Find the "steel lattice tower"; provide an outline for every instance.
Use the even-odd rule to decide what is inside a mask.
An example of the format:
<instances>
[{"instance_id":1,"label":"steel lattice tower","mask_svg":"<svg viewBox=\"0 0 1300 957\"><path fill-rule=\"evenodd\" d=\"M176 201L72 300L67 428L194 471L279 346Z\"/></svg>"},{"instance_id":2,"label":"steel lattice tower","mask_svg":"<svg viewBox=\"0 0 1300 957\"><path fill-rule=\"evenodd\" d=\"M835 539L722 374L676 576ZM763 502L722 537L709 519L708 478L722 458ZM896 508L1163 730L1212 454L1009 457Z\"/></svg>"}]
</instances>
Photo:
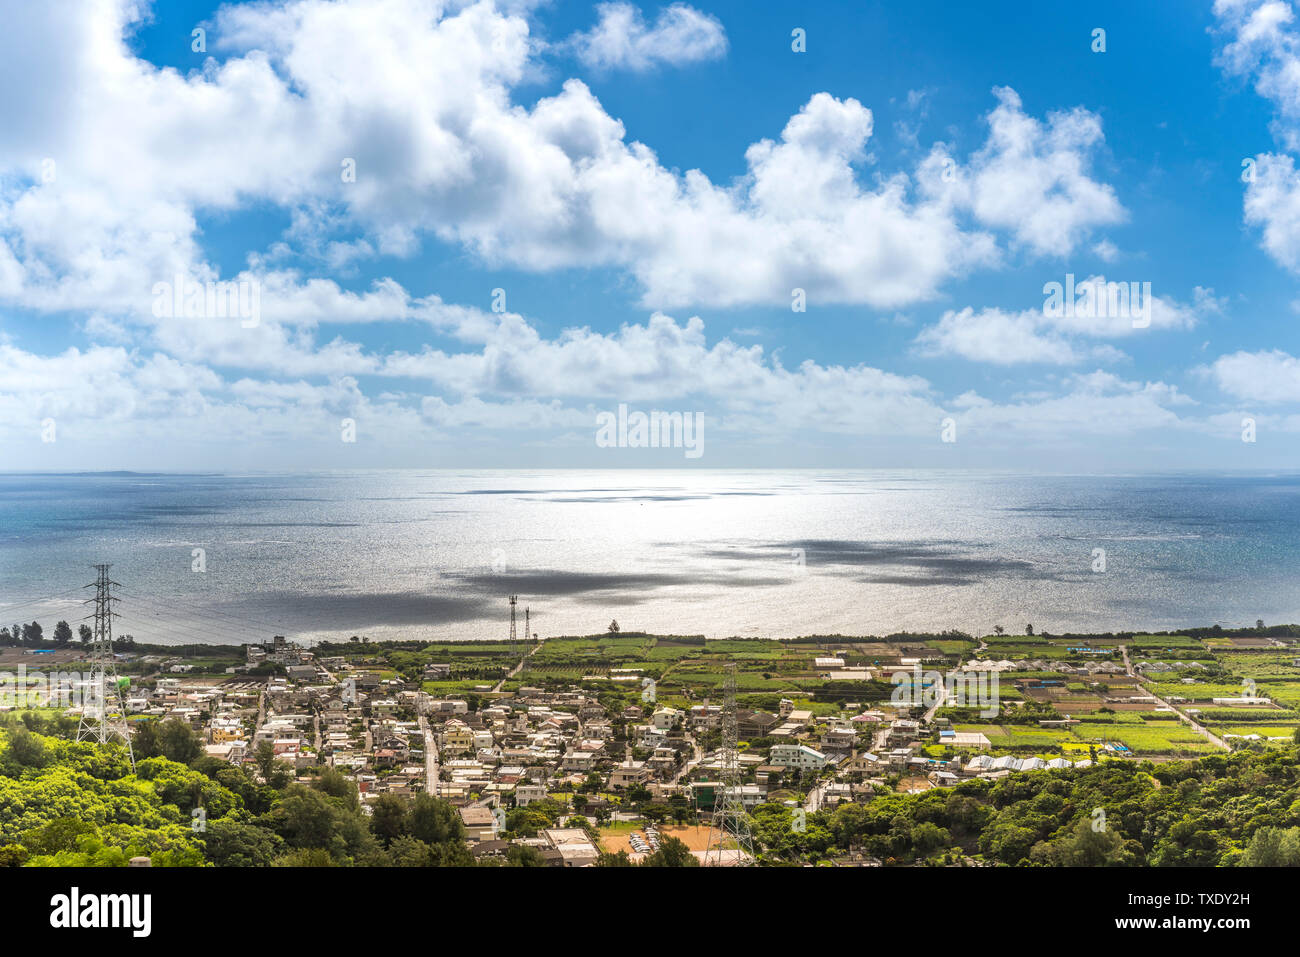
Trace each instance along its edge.
<instances>
[{"instance_id":1,"label":"steel lattice tower","mask_svg":"<svg viewBox=\"0 0 1300 957\"><path fill-rule=\"evenodd\" d=\"M112 650L112 603L119 600L111 595L111 586L121 584L110 580L108 573L110 564L96 564L97 581L86 586L96 588L95 598L86 601L94 604L93 618L94 626L89 662L91 671L76 737L77 741L95 741L102 746L114 738L120 738L125 743L133 772L135 768L133 750L125 718L125 707L121 695Z\"/></svg>"},{"instance_id":2,"label":"steel lattice tower","mask_svg":"<svg viewBox=\"0 0 1300 957\"><path fill-rule=\"evenodd\" d=\"M725 860L724 843L734 842L738 855L737 866L748 866L754 862L752 837L740 790L741 778L739 765L735 662L727 664L724 688L724 702L722 708L722 728L721 769L719 789L716 796L704 864L721 864Z\"/></svg>"},{"instance_id":3,"label":"steel lattice tower","mask_svg":"<svg viewBox=\"0 0 1300 957\"><path fill-rule=\"evenodd\" d=\"M516 611L517 595L509 595L510 615L510 636L511 652L512 658L517 652Z\"/></svg>"}]
</instances>

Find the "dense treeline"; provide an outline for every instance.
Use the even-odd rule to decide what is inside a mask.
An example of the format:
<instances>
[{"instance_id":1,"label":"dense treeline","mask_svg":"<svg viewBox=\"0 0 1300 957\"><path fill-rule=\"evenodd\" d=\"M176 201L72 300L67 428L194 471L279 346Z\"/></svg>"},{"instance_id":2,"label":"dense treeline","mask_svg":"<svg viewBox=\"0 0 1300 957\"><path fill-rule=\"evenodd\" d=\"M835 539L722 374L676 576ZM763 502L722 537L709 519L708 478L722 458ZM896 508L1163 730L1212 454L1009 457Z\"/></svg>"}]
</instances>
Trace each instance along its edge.
<instances>
[{"instance_id":1,"label":"dense treeline","mask_svg":"<svg viewBox=\"0 0 1300 957\"><path fill-rule=\"evenodd\" d=\"M460 816L449 803L429 796L383 796L364 813L354 783L329 767L300 784L265 746L249 767L237 767L205 755L190 727L177 720L146 723L134 738L138 770L132 775L123 749L71 741L75 720L29 712L0 722L0 866L124 865L131 856L149 855L156 866L472 866ZM1125 866L1300 865L1300 749L1289 747L1157 764L1116 759L1085 769L1023 773L915 794L879 793L871 801L810 814L800 823L784 804L762 804L752 813L753 828L763 863L778 864L838 858L855 851L889 864L961 864ZM555 824L591 829L565 802L547 800L508 812L504 838L530 836ZM695 858L668 837L651 866L693 866ZM541 854L515 845L497 865L540 866ZM626 856L605 854L602 866L627 866Z\"/></svg>"},{"instance_id":2,"label":"dense treeline","mask_svg":"<svg viewBox=\"0 0 1300 957\"><path fill-rule=\"evenodd\" d=\"M771 863L838 856L852 848L887 863L1119 866L1165 866L1300 865L1300 753L1289 747L1265 752L1243 752L1168 763L1109 761L1087 769L1016 773L995 782L973 780L950 789L936 789L917 794L882 793L866 804L845 805L830 812L808 815L803 831L796 831L790 808L765 804L754 810L755 833Z\"/></svg>"},{"instance_id":3,"label":"dense treeline","mask_svg":"<svg viewBox=\"0 0 1300 957\"><path fill-rule=\"evenodd\" d=\"M363 813L355 784L327 767L308 784L291 782L288 770L265 749L258 753L254 772L205 755L189 726L174 720L146 725L134 739L138 768L132 776L124 749L68 741L76 722L27 712L21 719L7 716L0 755L0 864L11 866L123 866L133 856L151 856L155 866L389 866L468 866L474 863L466 847L460 815L449 803L421 794L412 801L396 799L402 813L394 813L393 802L383 798L374 815Z\"/></svg>"},{"instance_id":4,"label":"dense treeline","mask_svg":"<svg viewBox=\"0 0 1300 957\"><path fill-rule=\"evenodd\" d=\"M187 724L177 719L142 724L132 739L138 767L132 776L125 748L71 741L78 722L71 718L30 712L6 715L0 725L0 866L125 866L133 856L150 856L154 866L507 866L544 866L544 857L536 848L512 844L502 857L475 861L467 846L460 813L448 802L421 793L412 798L383 794L364 813L355 784L332 768L321 768L309 783L295 782L267 743L257 750L251 768L235 766L204 754L199 740ZM591 824L559 801L543 800L511 811L501 838L528 837L557 824L584 829L598 841ZM694 866L698 863L682 843L667 837L661 850L642 866ZM625 855L602 855L602 864L625 867L631 863Z\"/></svg>"}]
</instances>

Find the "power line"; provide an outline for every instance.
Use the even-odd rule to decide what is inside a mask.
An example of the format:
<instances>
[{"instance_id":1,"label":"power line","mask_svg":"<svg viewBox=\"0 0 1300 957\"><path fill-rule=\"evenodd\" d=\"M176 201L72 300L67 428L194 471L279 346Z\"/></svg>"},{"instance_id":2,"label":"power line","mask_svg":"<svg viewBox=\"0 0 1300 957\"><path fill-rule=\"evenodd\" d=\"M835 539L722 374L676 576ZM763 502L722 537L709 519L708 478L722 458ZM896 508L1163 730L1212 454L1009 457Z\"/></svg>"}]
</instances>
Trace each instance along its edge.
<instances>
[{"instance_id":1,"label":"power line","mask_svg":"<svg viewBox=\"0 0 1300 957\"><path fill-rule=\"evenodd\" d=\"M283 624L275 624L251 618L244 618L203 607L195 607L190 621L197 623L205 619L216 619L211 630L198 631L199 625L186 626L174 623L169 619L176 614L176 603L142 597L128 593L128 598L143 605L146 611L155 616L167 616L169 620L165 627L175 630L185 631L198 637L198 643L212 643L213 632L224 631L249 639L251 643L263 643L271 636L290 632Z\"/></svg>"},{"instance_id":2,"label":"power line","mask_svg":"<svg viewBox=\"0 0 1300 957\"><path fill-rule=\"evenodd\" d=\"M226 612L222 612L207 606L201 606L201 615L222 618L242 624L254 625L272 632L287 630L284 623L275 623L249 615L236 615ZM125 596L135 601L141 601L161 607L174 608L173 600L149 597L133 591L124 591Z\"/></svg>"},{"instance_id":3,"label":"power line","mask_svg":"<svg viewBox=\"0 0 1300 957\"><path fill-rule=\"evenodd\" d=\"M180 638L179 644L212 645L229 645L233 647L243 644L264 644L268 639L265 633L239 630L223 624L217 629L207 629L198 624L183 624L164 618L158 611L147 611L144 615L138 611L125 619L134 623L131 627L132 632L153 631ZM145 638L136 638L147 644L153 636L146 634ZM217 640L223 637L233 640Z\"/></svg>"},{"instance_id":4,"label":"power line","mask_svg":"<svg viewBox=\"0 0 1300 957\"><path fill-rule=\"evenodd\" d=\"M220 627L229 627L252 631L283 631L278 627L265 626L260 623L221 614L202 607L196 607L192 609L193 614L202 618L217 618L226 619L219 622ZM169 614L174 615L178 614L178 608L176 603L144 598L128 594L126 597L135 605L142 607L145 612L155 615Z\"/></svg>"},{"instance_id":5,"label":"power line","mask_svg":"<svg viewBox=\"0 0 1300 957\"><path fill-rule=\"evenodd\" d=\"M46 603L70 596L81 592L82 588L76 588L65 592L43 598L36 599L5 605L0 605L0 616L4 616L16 609Z\"/></svg>"}]
</instances>

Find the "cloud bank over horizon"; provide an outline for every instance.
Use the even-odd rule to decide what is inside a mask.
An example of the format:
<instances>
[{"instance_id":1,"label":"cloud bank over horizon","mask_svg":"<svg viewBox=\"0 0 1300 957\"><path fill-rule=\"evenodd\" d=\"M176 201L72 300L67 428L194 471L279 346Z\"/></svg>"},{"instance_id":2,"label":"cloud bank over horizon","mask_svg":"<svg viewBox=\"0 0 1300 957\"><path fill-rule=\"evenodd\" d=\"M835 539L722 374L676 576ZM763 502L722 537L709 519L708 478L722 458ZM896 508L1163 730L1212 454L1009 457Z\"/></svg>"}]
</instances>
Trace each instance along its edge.
<instances>
[{"instance_id":1,"label":"cloud bank over horizon","mask_svg":"<svg viewBox=\"0 0 1300 957\"><path fill-rule=\"evenodd\" d=\"M672 83L696 83L703 98L722 78L762 71L764 57L795 57L787 29L761 57L726 14L681 3L658 8L601 3L570 24L532 5L394 0L292 0L221 5L193 23L202 34L183 69L144 49L164 11L137 0L84 0L8 10L0 77L17 95L0 104L0 432L20 468L686 465L656 449L599 449L593 441L597 415L621 404L702 414L709 434L703 465L988 465L1032 459L1078 467L1291 464L1300 423L1300 350L1255 317L1241 289L1173 281L1148 296L1146 322L1116 309L1047 314L1043 284L1067 277L1114 284L1151 275L1163 245L1134 246L1133 221L1152 187L1114 147L1106 102L1046 101L1025 79L970 88L941 127L928 118L935 93L872 99L870 83L823 90L815 80L783 84L788 110L679 136L627 104L629 95L673 106ZM1272 106L1279 151L1257 154L1242 192L1240 247L1257 243L1282 272L1300 273L1300 185L1290 153L1300 143L1294 12L1288 3L1217 0L1212 69ZM1247 418L1261 435L1259 450L1241 448Z\"/></svg>"}]
</instances>

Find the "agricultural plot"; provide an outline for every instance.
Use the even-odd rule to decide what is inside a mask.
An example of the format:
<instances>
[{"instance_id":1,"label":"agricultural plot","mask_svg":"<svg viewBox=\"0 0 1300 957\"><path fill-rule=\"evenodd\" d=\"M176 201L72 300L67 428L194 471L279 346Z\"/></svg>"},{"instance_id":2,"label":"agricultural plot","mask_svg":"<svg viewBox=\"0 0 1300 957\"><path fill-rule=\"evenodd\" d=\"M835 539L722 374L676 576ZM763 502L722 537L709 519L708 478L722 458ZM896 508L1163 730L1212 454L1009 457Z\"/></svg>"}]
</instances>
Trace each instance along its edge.
<instances>
[{"instance_id":1,"label":"agricultural plot","mask_svg":"<svg viewBox=\"0 0 1300 957\"><path fill-rule=\"evenodd\" d=\"M1050 748L1073 739L1068 730L1043 728L1031 725L962 724L953 726L959 732L976 732L985 734L993 748L1009 750L1031 748Z\"/></svg>"},{"instance_id":2,"label":"agricultural plot","mask_svg":"<svg viewBox=\"0 0 1300 957\"><path fill-rule=\"evenodd\" d=\"M1049 644L1019 644L1005 643L997 645L990 644L984 651L980 653L979 657L986 660L998 660L1005 659L1015 661L1027 659L1058 660L1071 656L1063 650Z\"/></svg>"},{"instance_id":3,"label":"agricultural plot","mask_svg":"<svg viewBox=\"0 0 1300 957\"><path fill-rule=\"evenodd\" d=\"M655 638L643 636L609 636L575 638L564 637L547 639L532 658L540 663L552 662L568 664L585 661L612 663L620 663L632 660L643 660L655 646ZM683 647L683 655L691 653Z\"/></svg>"},{"instance_id":4,"label":"agricultural plot","mask_svg":"<svg viewBox=\"0 0 1300 957\"><path fill-rule=\"evenodd\" d=\"M1190 702L1211 702L1214 697L1240 697L1244 691L1241 682L1231 683L1219 681L1207 681L1198 679L1193 683L1184 683L1178 677L1150 676L1149 682L1153 691L1162 697L1175 696L1181 697Z\"/></svg>"},{"instance_id":5,"label":"agricultural plot","mask_svg":"<svg viewBox=\"0 0 1300 957\"><path fill-rule=\"evenodd\" d=\"M1162 636L1148 635L1136 635L1125 642L1129 649L1130 655L1139 652L1155 649L1165 650L1204 649L1205 645L1201 640L1192 637L1179 635L1166 635Z\"/></svg>"},{"instance_id":6,"label":"agricultural plot","mask_svg":"<svg viewBox=\"0 0 1300 957\"><path fill-rule=\"evenodd\" d=\"M1288 680L1300 681L1300 668L1293 663L1298 659L1294 653L1221 653L1216 657L1234 677L1244 678L1248 677L1257 681Z\"/></svg>"},{"instance_id":7,"label":"agricultural plot","mask_svg":"<svg viewBox=\"0 0 1300 957\"><path fill-rule=\"evenodd\" d=\"M974 650L977 645L975 641L955 640L939 640L931 643L936 650L944 654L963 658Z\"/></svg>"},{"instance_id":8,"label":"agricultural plot","mask_svg":"<svg viewBox=\"0 0 1300 957\"><path fill-rule=\"evenodd\" d=\"M1162 720L1169 716L1150 711L1148 704L1145 711L1135 709L1125 712L1095 714L1078 717L1080 724L1074 727L1103 724L1110 725L1124 725L1141 726L1145 721L1154 720Z\"/></svg>"},{"instance_id":9,"label":"agricultural plot","mask_svg":"<svg viewBox=\"0 0 1300 957\"><path fill-rule=\"evenodd\" d=\"M1251 735L1257 735L1265 739L1279 738L1285 743L1292 742L1297 725L1297 721L1255 725L1247 724L1233 724L1229 725L1215 724L1207 725L1213 732L1221 736L1230 736L1245 737Z\"/></svg>"},{"instance_id":10,"label":"agricultural plot","mask_svg":"<svg viewBox=\"0 0 1300 957\"><path fill-rule=\"evenodd\" d=\"M495 686L496 680L477 678L473 679L424 681L421 689L437 698L472 693L483 688ZM511 685L518 687L519 681L508 682L503 690L512 689Z\"/></svg>"},{"instance_id":11,"label":"agricultural plot","mask_svg":"<svg viewBox=\"0 0 1300 957\"><path fill-rule=\"evenodd\" d=\"M1169 755L1173 756L1206 753L1218 750L1213 744L1176 719L1144 721L1136 724L1128 722L1087 722L1074 726L1074 736L1083 743L1099 745L1107 743L1123 744L1140 757L1152 755Z\"/></svg>"}]
</instances>

